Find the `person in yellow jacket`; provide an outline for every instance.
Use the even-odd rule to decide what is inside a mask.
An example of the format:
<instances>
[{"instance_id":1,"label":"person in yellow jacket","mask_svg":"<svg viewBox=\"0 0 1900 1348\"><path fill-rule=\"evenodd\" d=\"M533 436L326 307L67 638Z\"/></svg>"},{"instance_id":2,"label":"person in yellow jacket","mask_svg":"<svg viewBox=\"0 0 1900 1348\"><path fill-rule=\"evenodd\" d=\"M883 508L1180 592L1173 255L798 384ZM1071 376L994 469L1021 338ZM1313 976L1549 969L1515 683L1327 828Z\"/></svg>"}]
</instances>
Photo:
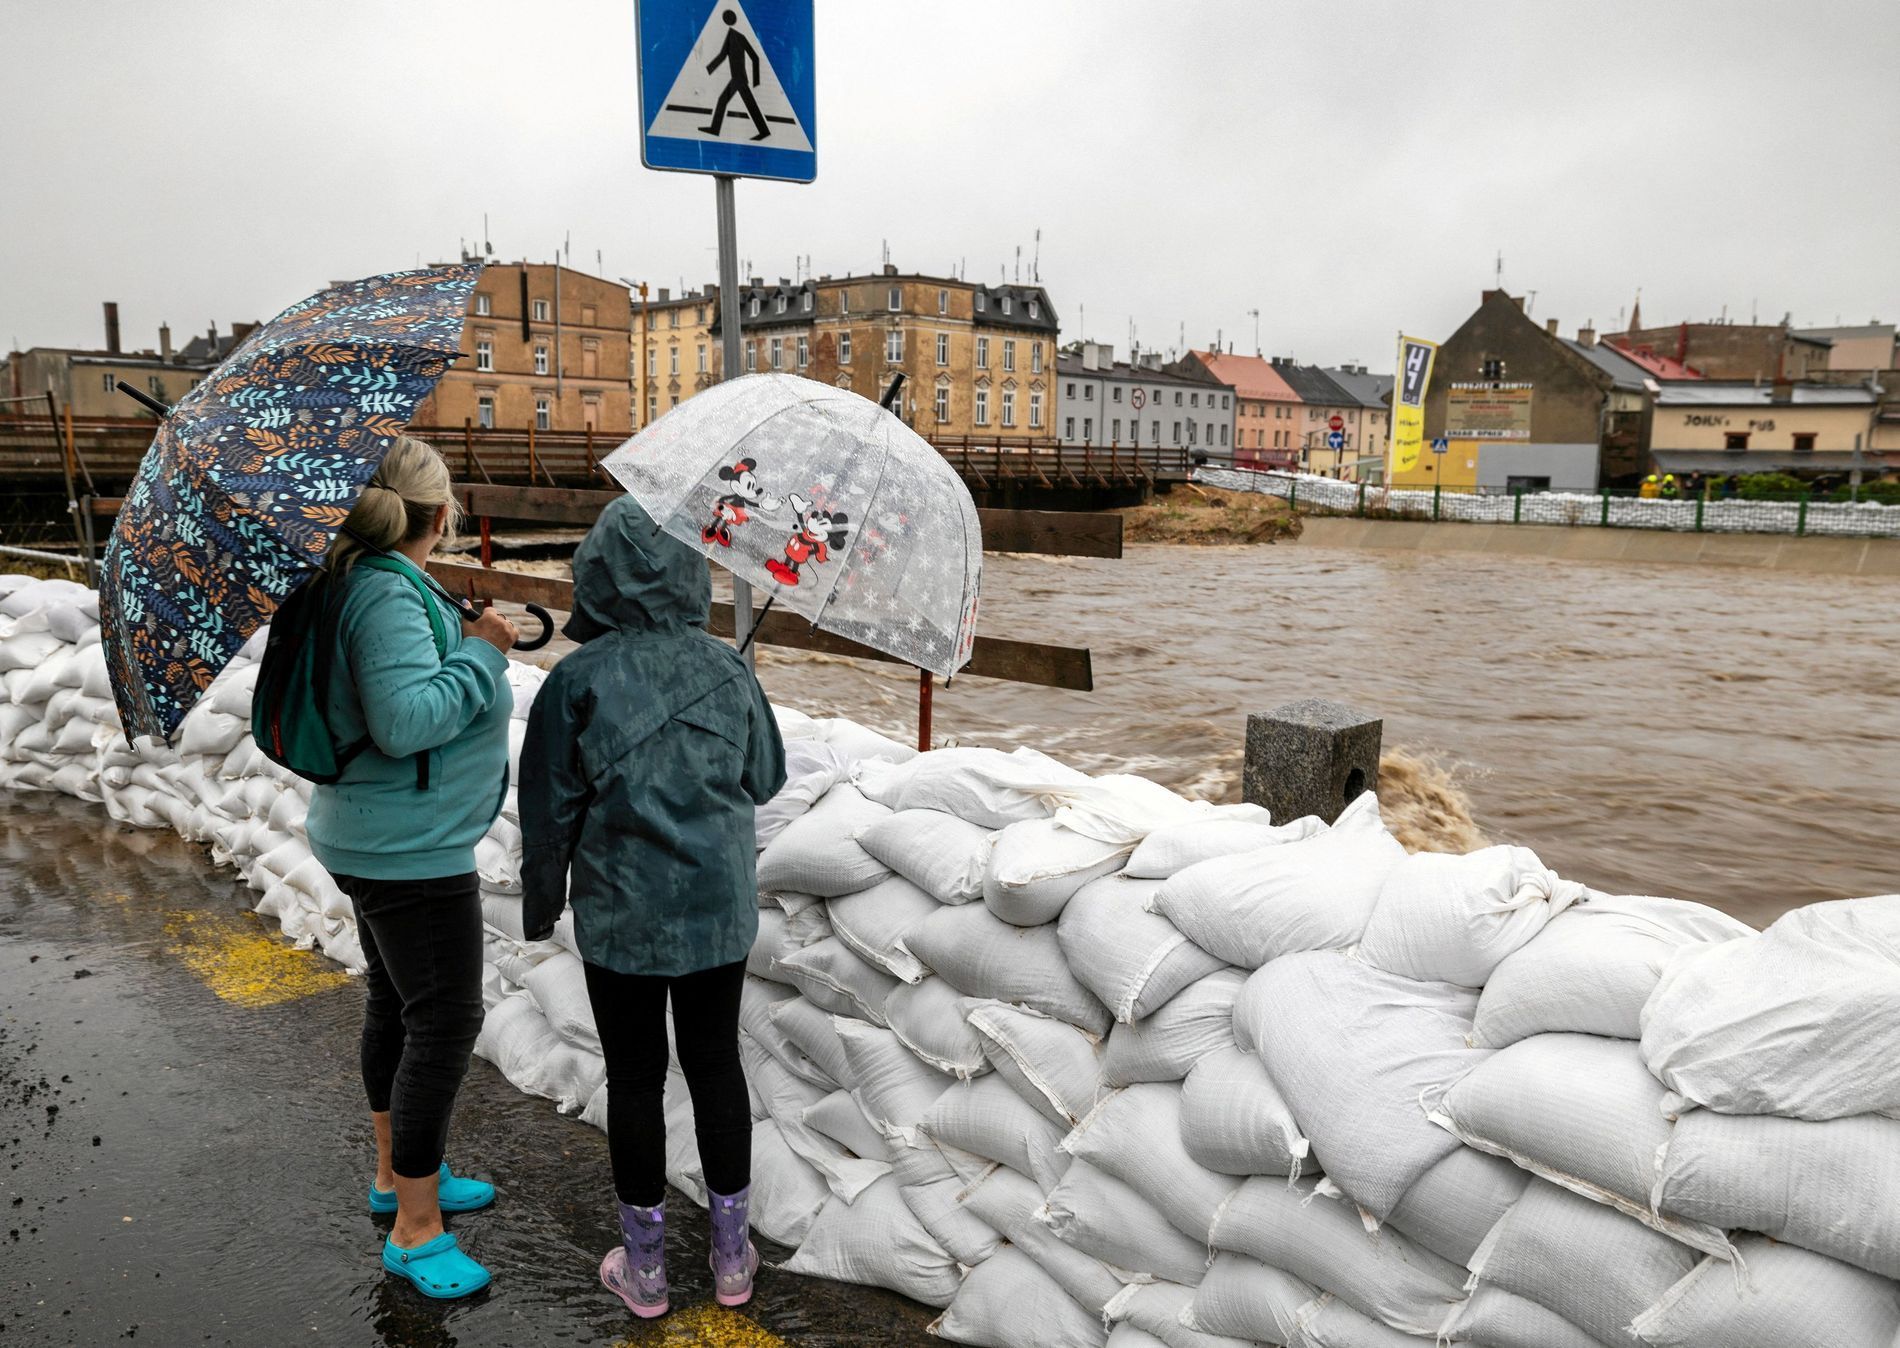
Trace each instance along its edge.
<instances>
[{"instance_id":1,"label":"person in yellow jacket","mask_svg":"<svg viewBox=\"0 0 1900 1348\"><path fill-rule=\"evenodd\" d=\"M1662 480L1660 491L1661 497L1668 500L1676 500L1680 498L1681 494L1679 483L1673 474L1665 474Z\"/></svg>"},{"instance_id":2,"label":"person in yellow jacket","mask_svg":"<svg viewBox=\"0 0 1900 1348\"><path fill-rule=\"evenodd\" d=\"M1655 499L1661 495L1661 486L1658 476L1653 473L1645 477L1641 485L1639 494L1642 499Z\"/></svg>"}]
</instances>

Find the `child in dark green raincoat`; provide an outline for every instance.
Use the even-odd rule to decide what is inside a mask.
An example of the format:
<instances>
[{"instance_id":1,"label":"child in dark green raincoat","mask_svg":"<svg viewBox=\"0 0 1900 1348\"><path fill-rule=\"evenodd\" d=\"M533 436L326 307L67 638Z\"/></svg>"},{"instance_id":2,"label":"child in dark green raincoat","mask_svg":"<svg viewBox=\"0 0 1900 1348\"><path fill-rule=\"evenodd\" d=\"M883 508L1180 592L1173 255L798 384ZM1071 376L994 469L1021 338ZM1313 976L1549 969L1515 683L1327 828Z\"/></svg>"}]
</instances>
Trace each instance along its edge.
<instances>
[{"instance_id":1,"label":"child in dark green raincoat","mask_svg":"<svg viewBox=\"0 0 1900 1348\"><path fill-rule=\"evenodd\" d=\"M524 928L531 939L546 939L569 900L607 1070L609 1141L623 1240L603 1261L601 1279L640 1317L660 1316L668 1307L663 1252L665 1182L663 1093L669 1058L666 1008L670 997L678 1057L691 1093L699 1151L710 1196L716 1299L731 1306L748 1300L758 1256L747 1238L751 1120L736 1025L746 958L757 932L754 810L784 784L784 749L770 705L738 653L703 630L711 603L705 557L662 531L630 496L610 505L573 556L574 610L564 634L584 645L557 666L535 698L521 757L519 796L524 845Z\"/></svg>"}]
</instances>

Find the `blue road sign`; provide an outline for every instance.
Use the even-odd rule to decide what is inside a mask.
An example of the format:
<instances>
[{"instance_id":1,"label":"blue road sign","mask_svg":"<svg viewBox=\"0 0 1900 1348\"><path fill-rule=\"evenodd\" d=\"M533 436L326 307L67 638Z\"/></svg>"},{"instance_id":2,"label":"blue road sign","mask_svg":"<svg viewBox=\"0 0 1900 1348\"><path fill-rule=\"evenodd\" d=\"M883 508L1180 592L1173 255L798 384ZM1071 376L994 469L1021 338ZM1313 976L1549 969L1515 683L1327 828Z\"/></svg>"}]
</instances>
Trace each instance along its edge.
<instances>
[{"instance_id":1,"label":"blue road sign","mask_svg":"<svg viewBox=\"0 0 1900 1348\"><path fill-rule=\"evenodd\" d=\"M744 0L636 0L643 163L649 168L808 182L816 177L816 153L813 0L751 0L751 11Z\"/></svg>"},{"instance_id":2,"label":"blue road sign","mask_svg":"<svg viewBox=\"0 0 1900 1348\"><path fill-rule=\"evenodd\" d=\"M1328 434L1326 443L1328 448L1336 451L1344 448L1345 438L1342 432L1334 431Z\"/></svg>"},{"instance_id":3,"label":"blue road sign","mask_svg":"<svg viewBox=\"0 0 1900 1348\"><path fill-rule=\"evenodd\" d=\"M1436 454L1444 454L1448 453L1449 447L1448 439L1443 437L1436 438L1431 441L1431 451Z\"/></svg>"}]
</instances>

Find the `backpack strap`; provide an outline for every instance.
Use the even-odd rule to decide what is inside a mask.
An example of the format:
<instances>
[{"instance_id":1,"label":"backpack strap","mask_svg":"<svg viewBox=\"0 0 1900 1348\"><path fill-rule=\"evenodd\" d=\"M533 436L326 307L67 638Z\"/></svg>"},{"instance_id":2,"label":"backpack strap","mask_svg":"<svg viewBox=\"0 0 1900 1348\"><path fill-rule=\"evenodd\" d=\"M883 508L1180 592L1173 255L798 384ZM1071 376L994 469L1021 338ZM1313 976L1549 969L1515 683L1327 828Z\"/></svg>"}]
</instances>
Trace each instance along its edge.
<instances>
[{"instance_id":1,"label":"backpack strap","mask_svg":"<svg viewBox=\"0 0 1900 1348\"><path fill-rule=\"evenodd\" d=\"M448 652L449 632L446 616L432 591L437 588L433 581L405 560L388 553L373 553L357 561L357 566L402 576L420 596L430 623L433 641L439 659L445 659ZM431 779L431 751L425 750L417 754L417 790L428 791ZM366 745L367 740L346 748L345 753L352 756Z\"/></svg>"}]
</instances>

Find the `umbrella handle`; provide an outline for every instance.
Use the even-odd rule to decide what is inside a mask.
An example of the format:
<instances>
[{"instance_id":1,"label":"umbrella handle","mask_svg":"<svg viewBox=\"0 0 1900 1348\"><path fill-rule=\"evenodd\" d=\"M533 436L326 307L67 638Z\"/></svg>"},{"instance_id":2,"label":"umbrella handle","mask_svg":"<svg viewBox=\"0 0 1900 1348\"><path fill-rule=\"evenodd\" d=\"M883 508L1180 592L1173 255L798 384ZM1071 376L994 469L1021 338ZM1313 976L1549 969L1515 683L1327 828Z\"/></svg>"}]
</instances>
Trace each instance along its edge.
<instances>
[{"instance_id":1,"label":"umbrella handle","mask_svg":"<svg viewBox=\"0 0 1900 1348\"><path fill-rule=\"evenodd\" d=\"M541 632L531 639L517 641L512 649L524 652L538 650L549 644L555 632L555 626L548 611L538 604L529 602L523 605L528 614L538 619L541 625ZM469 602L451 594L447 596L455 606L458 615L462 620L473 623L479 619L482 611Z\"/></svg>"},{"instance_id":2,"label":"umbrella handle","mask_svg":"<svg viewBox=\"0 0 1900 1348\"><path fill-rule=\"evenodd\" d=\"M123 380L115 377L114 383L117 391L127 395L150 410L163 420L171 415L171 408L146 393Z\"/></svg>"}]
</instances>

